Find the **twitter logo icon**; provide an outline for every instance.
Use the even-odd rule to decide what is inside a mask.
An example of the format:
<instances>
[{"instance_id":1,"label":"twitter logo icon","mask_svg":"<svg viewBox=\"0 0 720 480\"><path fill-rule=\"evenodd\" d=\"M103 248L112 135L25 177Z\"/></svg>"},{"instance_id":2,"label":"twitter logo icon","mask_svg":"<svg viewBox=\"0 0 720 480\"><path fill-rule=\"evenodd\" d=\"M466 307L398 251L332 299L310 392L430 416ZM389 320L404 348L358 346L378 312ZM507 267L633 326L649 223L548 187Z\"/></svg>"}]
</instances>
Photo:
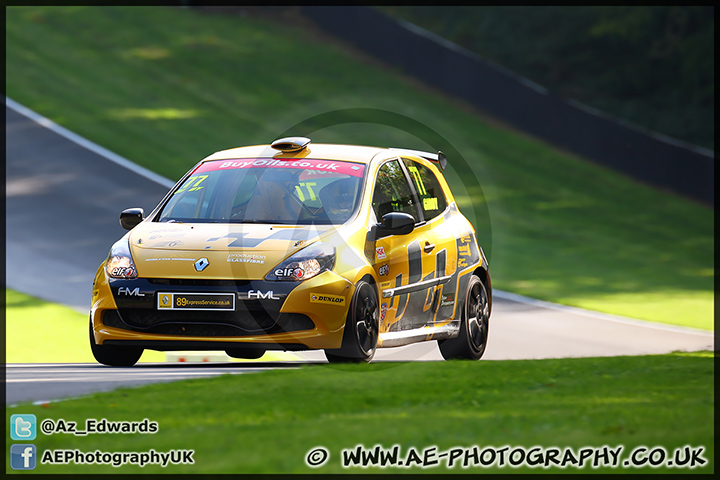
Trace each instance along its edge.
<instances>
[{"instance_id":1,"label":"twitter logo icon","mask_svg":"<svg viewBox=\"0 0 720 480\"><path fill-rule=\"evenodd\" d=\"M16 414L11 416L10 426L11 434L11 439L16 440L35 440L37 432L36 427L36 416L32 414Z\"/></svg>"}]
</instances>

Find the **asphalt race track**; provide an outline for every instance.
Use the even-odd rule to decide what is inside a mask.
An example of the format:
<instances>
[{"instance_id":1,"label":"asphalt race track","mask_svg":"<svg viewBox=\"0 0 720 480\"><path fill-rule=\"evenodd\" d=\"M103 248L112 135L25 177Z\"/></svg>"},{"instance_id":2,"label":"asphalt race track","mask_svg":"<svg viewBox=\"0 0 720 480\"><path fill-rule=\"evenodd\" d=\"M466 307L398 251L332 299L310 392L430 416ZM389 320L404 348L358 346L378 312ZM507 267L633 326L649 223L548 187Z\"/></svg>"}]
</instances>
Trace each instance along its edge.
<instances>
[{"instance_id":1,"label":"asphalt race track","mask_svg":"<svg viewBox=\"0 0 720 480\"><path fill-rule=\"evenodd\" d=\"M108 159L109 153L92 151L93 145L83 146L58 132L52 122L31 119L6 106L6 287L87 312L89 308L91 284L97 267L107 256L110 246L126 232L118 223L119 212L128 207L143 207L147 213L160 201L172 183L152 175L139 173ZM633 355L713 349L713 333L633 320L535 301L497 291L494 298L488 347L483 358L488 360ZM112 368L94 364L38 364L6 365L6 404L64 398L126 386L228 373L239 374L270 368L291 368L300 364L325 362L322 351L288 355L288 362L262 362L141 364L132 368ZM379 350L374 361L433 361L442 359L434 341L423 344ZM77 335L87 336L86 324L81 326Z\"/></svg>"},{"instance_id":2,"label":"asphalt race track","mask_svg":"<svg viewBox=\"0 0 720 480\"><path fill-rule=\"evenodd\" d=\"M234 363L197 363L193 364L173 363L158 365L141 363L129 368L113 368L110 376L108 368L99 364L16 364L7 366L6 377L7 392L6 397L6 406L28 401L40 402L55 400L61 398L73 398L91 393L111 391L118 387L132 387L153 383L206 377L224 374L238 374L254 372L269 368L297 368L297 363Z\"/></svg>"}]
</instances>

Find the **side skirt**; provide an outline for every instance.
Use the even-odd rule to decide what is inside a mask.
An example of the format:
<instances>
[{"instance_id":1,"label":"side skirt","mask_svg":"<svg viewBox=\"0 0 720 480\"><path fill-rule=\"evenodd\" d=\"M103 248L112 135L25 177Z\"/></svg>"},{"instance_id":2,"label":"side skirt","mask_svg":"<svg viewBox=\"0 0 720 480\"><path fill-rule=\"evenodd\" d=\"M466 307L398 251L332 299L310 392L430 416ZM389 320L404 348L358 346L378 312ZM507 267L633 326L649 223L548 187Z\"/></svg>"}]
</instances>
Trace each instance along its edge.
<instances>
[{"instance_id":1,"label":"side skirt","mask_svg":"<svg viewBox=\"0 0 720 480\"><path fill-rule=\"evenodd\" d=\"M423 341L434 340L440 340L458 337L460 326L460 320L454 320L447 324L440 326L428 326L407 330L382 333L379 334L378 347L395 347Z\"/></svg>"}]
</instances>

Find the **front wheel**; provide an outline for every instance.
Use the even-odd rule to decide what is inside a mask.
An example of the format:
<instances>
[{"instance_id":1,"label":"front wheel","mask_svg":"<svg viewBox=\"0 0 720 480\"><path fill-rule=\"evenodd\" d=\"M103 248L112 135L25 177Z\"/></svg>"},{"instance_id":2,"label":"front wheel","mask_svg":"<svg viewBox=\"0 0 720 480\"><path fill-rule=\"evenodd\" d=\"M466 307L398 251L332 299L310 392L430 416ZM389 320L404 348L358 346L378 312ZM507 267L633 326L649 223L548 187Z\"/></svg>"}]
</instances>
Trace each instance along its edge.
<instances>
[{"instance_id":1,"label":"front wheel","mask_svg":"<svg viewBox=\"0 0 720 480\"><path fill-rule=\"evenodd\" d=\"M340 349L325 350L326 359L331 363L351 363L370 362L376 351L379 334L378 309L377 293L373 286L364 281L360 281L356 286L344 329L342 344Z\"/></svg>"},{"instance_id":2,"label":"front wheel","mask_svg":"<svg viewBox=\"0 0 720 480\"><path fill-rule=\"evenodd\" d=\"M486 348L489 325L489 303L487 291L481 280L473 274L469 280L464 307L461 313L461 323L458 337L438 342L441 353L446 360L453 359L466 359L477 360L482 357Z\"/></svg>"},{"instance_id":3,"label":"front wheel","mask_svg":"<svg viewBox=\"0 0 720 480\"><path fill-rule=\"evenodd\" d=\"M91 320L89 328L89 336L90 346L94 357L98 362L109 366L126 367L135 365L142 355L143 349L139 347L124 347L112 345L98 345L95 342Z\"/></svg>"}]
</instances>

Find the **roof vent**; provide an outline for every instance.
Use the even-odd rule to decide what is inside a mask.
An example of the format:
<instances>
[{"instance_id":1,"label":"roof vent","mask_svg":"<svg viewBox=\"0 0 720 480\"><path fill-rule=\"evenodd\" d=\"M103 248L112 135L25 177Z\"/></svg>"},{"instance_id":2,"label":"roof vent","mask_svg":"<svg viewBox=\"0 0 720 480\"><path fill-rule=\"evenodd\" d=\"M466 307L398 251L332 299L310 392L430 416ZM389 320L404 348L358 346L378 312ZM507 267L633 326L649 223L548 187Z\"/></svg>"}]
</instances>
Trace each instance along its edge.
<instances>
[{"instance_id":1,"label":"roof vent","mask_svg":"<svg viewBox=\"0 0 720 480\"><path fill-rule=\"evenodd\" d=\"M288 137L284 138L278 139L271 143L272 148L286 152L294 152L302 150L311 142L311 139L304 137Z\"/></svg>"}]
</instances>

